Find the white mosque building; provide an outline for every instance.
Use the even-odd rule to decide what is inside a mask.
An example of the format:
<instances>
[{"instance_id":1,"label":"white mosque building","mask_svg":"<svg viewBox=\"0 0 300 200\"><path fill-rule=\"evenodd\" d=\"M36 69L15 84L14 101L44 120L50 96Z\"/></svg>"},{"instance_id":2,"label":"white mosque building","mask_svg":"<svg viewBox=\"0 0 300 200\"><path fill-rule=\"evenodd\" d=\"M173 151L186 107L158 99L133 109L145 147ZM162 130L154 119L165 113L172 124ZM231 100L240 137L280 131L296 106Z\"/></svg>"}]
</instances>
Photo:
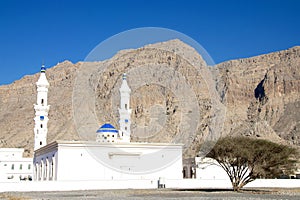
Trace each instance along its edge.
<instances>
[{"instance_id":1,"label":"white mosque building","mask_svg":"<svg viewBox=\"0 0 300 200\"><path fill-rule=\"evenodd\" d=\"M37 103L34 107L35 111L35 126L34 130L35 138L34 147L35 151L33 160L34 170L33 177L35 181L77 181L110 180L134 180L147 179L156 181L160 178L171 179L182 179L182 144L158 143L142 143L130 142L130 126L131 122L130 95L131 91L127 83L126 74L123 74L122 83L120 90L119 127L120 131L110 124L106 123L97 130L95 130L96 136L94 141L57 141L47 144L47 128L49 107L47 99L49 84L46 77L46 70L42 66L40 78L37 83Z\"/></svg>"},{"instance_id":2,"label":"white mosque building","mask_svg":"<svg viewBox=\"0 0 300 200\"><path fill-rule=\"evenodd\" d=\"M46 70L42 66L40 78L37 82L37 102L34 106L35 111L34 144L35 151L32 164L32 158L23 158L22 155L24 150L16 148L0 148L0 192L11 191L54 191L102 189L154 188L167 185L168 188L231 188L230 180L222 168L213 160L209 158L200 158L196 157L192 165L184 171L191 170L192 179L183 179L182 162L182 144L154 143L142 143L130 142L130 126L131 122L130 97L131 92L124 73L120 91L121 95L119 112L120 118L118 131L113 125L107 123L103 125L97 130L95 130L95 141L55 141L47 144L47 129L49 106L47 101L49 84L46 77ZM289 180L281 179L260 179L248 184L253 188L271 187L290 188L299 188L299 181L290 179ZM23 183L19 180L31 180L33 176L33 181L28 181Z\"/></svg>"}]
</instances>

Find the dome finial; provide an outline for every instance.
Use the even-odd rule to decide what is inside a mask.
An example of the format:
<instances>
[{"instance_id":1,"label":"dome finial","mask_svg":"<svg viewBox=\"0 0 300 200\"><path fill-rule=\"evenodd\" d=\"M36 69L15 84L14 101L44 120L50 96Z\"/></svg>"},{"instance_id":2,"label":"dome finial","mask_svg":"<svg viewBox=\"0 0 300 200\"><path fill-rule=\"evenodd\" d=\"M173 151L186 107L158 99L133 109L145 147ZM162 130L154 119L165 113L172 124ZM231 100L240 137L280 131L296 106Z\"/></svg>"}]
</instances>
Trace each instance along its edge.
<instances>
[{"instance_id":1,"label":"dome finial","mask_svg":"<svg viewBox=\"0 0 300 200\"><path fill-rule=\"evenodd\" d=\"M42 64L41 69L41 73L45 73L46 69L46 68L44 64Z\"/></svg>"},{"instance_id":2,"label":"dome finial","mask_svg":"<svg viewBox=\"0 0 300 200\"><path fill-rule=\"evenodd\" d=\"M126 73L123 73L122 79L125 80L126 80Z\"/></svg>"}]
</instances>

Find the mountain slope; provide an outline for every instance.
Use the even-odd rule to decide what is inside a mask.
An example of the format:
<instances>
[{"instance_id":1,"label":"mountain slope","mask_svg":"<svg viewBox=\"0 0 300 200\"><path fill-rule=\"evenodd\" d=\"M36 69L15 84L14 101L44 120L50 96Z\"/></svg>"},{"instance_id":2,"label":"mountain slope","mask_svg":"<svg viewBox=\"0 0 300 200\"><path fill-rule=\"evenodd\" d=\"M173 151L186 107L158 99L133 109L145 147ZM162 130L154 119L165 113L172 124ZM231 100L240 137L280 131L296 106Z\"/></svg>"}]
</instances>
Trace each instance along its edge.
<instances>
[{"instance_id":1,"label":"mountain slope","mask_svg":"<svg viewBox=\"0 0 300 200\"><path fill-rule=\"evenodd\" d=\"M172 40L135 49L120 52L110 59L102 62L87 63L81 62L74 64L66 61L48 69L46 73L50 85L48 99L50 106L48 129L48 142L59 139L76 140L83 139L81 134L77 133L74 118L74 110L72 106L72 95L75 83L76 73L87 73L88 83L94 92L95 109L98 125L109 122L118 128L118 91L120 84L120 78L123 72L128 72L129 83L132 88L131 106L132 110L132 141L161 142L186 142L186 157L195 155L195 147L205 139L209 134L212 124L211 120L216 114L211 112L213 105L219 108L226 107L226 117L221 135L234 134L265 138L277 142L284 142L294 145L299 145L300 129L299 117L300 95L300 47L296 47L286 50L244 59L228 61L209 68L201 57L193 48L178 40ZM33 154L34 104L36 100L36 82L40 74L36 74L31 76L27 76L9 85L0 86L0 147L24 147L28 156ZM197 121L194 135L183 131L187 126L194 127L181 117L190 115L196 117ZM181 86L186 82L195 98L189 103L183 103L193 98L180 96L186 92ZM211 101L211 97L214 93L218 94L216 102ZM146 80L153 80L151 84L142 84ZM94 131L90 131L93 138ZM154 117L159 115L159 119ZM89 69L93 70L92 74Z\"/></svg>"}]
</instances>

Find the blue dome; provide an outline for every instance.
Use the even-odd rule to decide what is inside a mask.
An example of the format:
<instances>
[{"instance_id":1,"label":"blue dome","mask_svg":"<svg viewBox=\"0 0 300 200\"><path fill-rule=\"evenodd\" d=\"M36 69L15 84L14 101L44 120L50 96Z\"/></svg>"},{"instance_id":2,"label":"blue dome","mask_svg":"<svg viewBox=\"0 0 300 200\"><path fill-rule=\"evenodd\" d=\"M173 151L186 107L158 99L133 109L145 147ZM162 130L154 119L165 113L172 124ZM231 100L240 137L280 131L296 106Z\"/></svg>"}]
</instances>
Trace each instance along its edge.
<instances>
[{"instance_id":1,"label":"blue dome","mask_svg":"<svg viewBox=\"0 0 300 200\"><path fill-rule=\"evenodd\" d=\"M46 69L44 65L42 65L41 70L42 73L45 73Z\"/></svg>"},{"instance_id":2,"label":"blue dome","mask_svg":"<svg viewBox=\"0 0 300 200\"><path fill-rule=\"evenodd\" d=\"M111 132L112 133L118 133L118 130L114 129L116 128L110 124L105 124L101 126L97 131L97 133Z\"/></svg>"}]
</instances>

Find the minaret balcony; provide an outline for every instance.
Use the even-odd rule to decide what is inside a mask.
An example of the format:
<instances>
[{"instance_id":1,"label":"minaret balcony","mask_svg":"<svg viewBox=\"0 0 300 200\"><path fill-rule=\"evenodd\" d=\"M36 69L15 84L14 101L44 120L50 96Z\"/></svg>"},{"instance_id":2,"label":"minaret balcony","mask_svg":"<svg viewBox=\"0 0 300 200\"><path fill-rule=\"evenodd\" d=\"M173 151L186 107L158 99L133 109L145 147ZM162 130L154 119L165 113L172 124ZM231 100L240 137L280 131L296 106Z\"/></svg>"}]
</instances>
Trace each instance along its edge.
<instances>
[{"instance_id":1,"label":"minaret balcony","mask_svg":"<svg viewBox=\"0 0 300 200\"><path fill-rule=\"evenodd\" d=\"M37 89L37 92L48 92L48 88L44 85L39 85Z\"/></svg>"},{"instance_id":2,"label":"minaret balcony","mask_svg":"<svg viewBox=\"0 0 300 200\"><path fill-rule=\"evenodd\" d=\"M50 105L45 106L47 105L34 105L35 112L36 111L43 111L48 112L50 108Z\"/></svg>"}]
</instances>

